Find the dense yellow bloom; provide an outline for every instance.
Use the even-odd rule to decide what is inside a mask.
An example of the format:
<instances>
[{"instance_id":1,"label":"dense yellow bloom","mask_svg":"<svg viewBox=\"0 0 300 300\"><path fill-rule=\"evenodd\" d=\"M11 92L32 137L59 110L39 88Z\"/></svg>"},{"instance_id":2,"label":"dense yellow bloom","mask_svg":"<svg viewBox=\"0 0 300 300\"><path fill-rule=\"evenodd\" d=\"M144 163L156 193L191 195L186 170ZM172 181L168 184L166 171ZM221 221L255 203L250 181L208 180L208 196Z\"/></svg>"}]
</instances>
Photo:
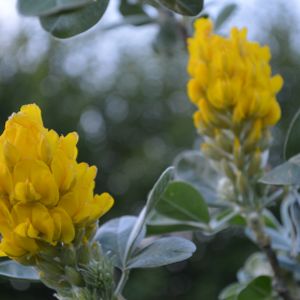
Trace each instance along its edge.
<instances>
[{"instance_id":1,"label":"dense yellow bloom","mask_svg":"<svg viewBox=\"0 0 300 300\"><path fill-rule=\"evenodd\" d=\"M96 223L98 218L108 211L114 202L109 194L94 195L94 181L97 170L95 166L89 166L85 163L76 162L78 135L74 132L64 136L59 136L54 130L49 130L44 127L39 107L34 104L21 106L20 112L13 114L6 123L4 131L0 137L0 231L2 238L0 245L1 254L17 259L26 256L31 256L43 251L43 247L60 243L72 243L77 229L90 226Z\"/></svg>"},{"instance_id":2,"label":"dense yellow bloom","mask_svg":"<svg viewBox=\"0 0 300 300\"><path fill-rule=\"evenodd\" d=\"M280 75L272 76L269 63L271 55L268 47L262 47L257 43L247 41L247 33L246 29L239 30L233 27L229 38L222 37L213 33L213 26L211 21L207 19L199 19L195 24L195 35L187 41L190 57L188 65L188 71L191 77L188 86L188 94L191 100L198 108L194 117L195 125L202 133L214 136L218 134L218 129L229 128L239 128L249 120L251 124L252 131L248 137L254 141L260 140L263 131L270 126L274 125L279 119L281 114L279 105L276 99L276 95L282 87L283 81Z\"/></svg>"}]
</instances>

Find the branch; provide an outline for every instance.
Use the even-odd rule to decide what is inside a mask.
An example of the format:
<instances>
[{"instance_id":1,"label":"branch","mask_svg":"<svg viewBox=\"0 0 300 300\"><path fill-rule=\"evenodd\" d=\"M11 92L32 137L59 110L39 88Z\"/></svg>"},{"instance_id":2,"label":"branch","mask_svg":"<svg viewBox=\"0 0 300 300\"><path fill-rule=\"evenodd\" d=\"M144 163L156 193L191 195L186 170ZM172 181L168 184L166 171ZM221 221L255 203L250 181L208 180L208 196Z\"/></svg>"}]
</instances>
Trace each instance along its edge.
<instances>
[{"instance_id":1,"label":"branch","mask_svg":"<svg viewBox=\"0 0 300 300\"><path fill-rule=\"evenodd\" d=\"M274 282L273 286L278 295L282 297L283 300L294 300L290 294L285 281L283 272L279 265L278 259L276 253L271 246L271 241L268 235L264 231L264 225L261 219L258 214L248 216L248 222L249 226L253 231L255 235L257 244L265 254L272 268L274 275Z\"/></svg>"}]
</instances>

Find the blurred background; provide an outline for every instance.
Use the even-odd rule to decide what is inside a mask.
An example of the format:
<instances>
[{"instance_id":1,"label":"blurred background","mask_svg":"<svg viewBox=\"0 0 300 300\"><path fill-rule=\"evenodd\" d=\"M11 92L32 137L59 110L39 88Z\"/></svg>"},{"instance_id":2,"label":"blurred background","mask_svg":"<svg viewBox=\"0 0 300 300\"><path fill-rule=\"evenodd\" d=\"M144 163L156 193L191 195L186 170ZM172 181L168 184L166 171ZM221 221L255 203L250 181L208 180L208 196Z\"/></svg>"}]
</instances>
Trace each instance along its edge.
<instances>
[{"instance_id":1,"label":"blurred background","mask_svg":"<svg viewBox=\"0 0 300 300\"><path fill-rule=\"evenodd\" d=\"M0 124L1 130L8 116L23 104L35 102L42 108L45 126L64 134L76 130L79 134L79 160L96 165L99 169L96 186L97 192L109 191L116 199L115 205L108 215L102 218L101 222L124 214L137 214L145 202L147 193L161 172L171 164L176 154L183 150L196 148L197 135L191 119L193 108L186 96L186 67L187 57L184 39L172 22L164 22L163 26L154 25L132 26L113 26L121 20L117 8L119 0L112 0L103 20L91 30L74 38L63 40L54 39L42 30L37 19L18 16L14 1L0 0ZM128 300L161 300L165 299L184 300L215 300L221 289L236 279L235 275L248 255L257 249L244 238L241 230L237 228L209 238L196 233L195 240L198 245L197 253L188 261L157 269L133 271L124 293ZM298 23L300 6L296 1L275 1L271 3L258 1L235 1L237 8L230 18L219 28L219 32L226 34L231 26L247 26L250 38L271 46L274 73L281 73L285 80L285 86L279 97L283 113L282 120L274 132L274 148L271 154L272 164L278 164L283 158L282 146L290 121L299 107L300 86L298 82L300 77L300 36ZM52 291L37 283L15 282L0 279L0 300L13 300L54 299ZM216 19L224 5L233 3L226 1L206 1L206 12ZM300 153L300 144L297 140L300 135L296 121L294 129L295 138L290 144L289 153Z\"/></svg>"}]
</instances>

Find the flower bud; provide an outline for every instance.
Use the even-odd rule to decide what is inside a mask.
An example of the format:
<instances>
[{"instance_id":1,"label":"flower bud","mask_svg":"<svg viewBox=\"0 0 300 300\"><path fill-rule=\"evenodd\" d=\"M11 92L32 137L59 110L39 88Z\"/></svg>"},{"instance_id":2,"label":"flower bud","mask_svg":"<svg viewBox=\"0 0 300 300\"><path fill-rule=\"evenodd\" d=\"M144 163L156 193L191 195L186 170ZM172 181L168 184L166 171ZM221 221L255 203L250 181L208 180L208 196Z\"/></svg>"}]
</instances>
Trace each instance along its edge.
<instances>
[{"instance_id":1,"label":"flower bud","mask_svg":"<svg viewBox=\"0 0 300 300\"><path fill-rule=\"evenodd\" d=\"M74 268L67 266L65 268L65 275L69 282L73 285L78 286L82 286L84 285L82 277L80 273Z\"/></svg>"}]
</instances>

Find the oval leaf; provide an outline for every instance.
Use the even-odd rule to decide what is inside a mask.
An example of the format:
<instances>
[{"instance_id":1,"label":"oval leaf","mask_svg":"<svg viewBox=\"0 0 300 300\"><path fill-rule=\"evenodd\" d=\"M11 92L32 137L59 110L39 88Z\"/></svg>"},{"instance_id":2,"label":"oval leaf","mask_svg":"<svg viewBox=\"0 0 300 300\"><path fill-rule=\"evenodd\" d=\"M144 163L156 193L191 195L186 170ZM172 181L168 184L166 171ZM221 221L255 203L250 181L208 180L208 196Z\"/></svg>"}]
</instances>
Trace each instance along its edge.
<instances>
[{"instance_id":1,"label":"oval leaf","mask_svg":"<svg viewBox=\"0 0 300 300\"><path fill-rule=\"evenodd\" d=\"M241 290L238 296L237 300L254 300L252 299L259 300L271 300L272 298L272 281L271 277L267 276L259 276L251 281L245 288Z\"/></svg>"},{"instance_id":2,"label":"oval leaf","mask_svg":"<svg viewBox=\"0 0 300 300\"><path fill-rule=\"evenodd\" d=\"M71 10L63 13L59 13L46 16L40 18L40 21L43 28L54 36L60 38L68 38L83 32L89 29L93 26L100 20L104 13L106 9L108 4L108 0L93 0L91 4L86 5L82 8Z\"/></svg>"},{"instance_id":3,"label":"oval leaf","mask_svg":"<svg viewBox=\"0 0 300 300\"><path fill-rule=\"evenodd\" d=\"M203 8L203 0L159 0L159 4L160 3L168 8L173 11L180 14L190 16L195 16L199 14Z\"/></svg>"},{"instance_id":4,"label":"oval leaf","mask_svg":"<svg viewBox=\"0 0 300 300\"><path fill-rule=\"evenodd\" d=\"M232 3L232 4L227 5L222 9L217 18L215 22L214 21L214 26L215 30L218 30L233 14L236 10L237 8L237 4Z\"/></svg>"},{"instance_id":5,"label":"oval leaf","mask_svg":"<svg viewBox=\"0 0 300 300\"><path fill-rule=\"evenodd\" d=\"M244 287L244 285L239 283L234 283L228 286L223 290L219 296L218 300L236 300L236 298L238 294Z\"/></svg>"},{"instance_id":6,"label":"oval leaf","mask_svg":"<svg viewBox=\"0 0 300 300\"><path fill-rule=\"evenodd\" d=\"M168 167L162 174L159 178L150 192L148 198L146 205L146 216L154 209L157 204L161 199L170 182L174 179L174 168L172 167Z\"/></svg>"},{"instance_id":7,"label":"oval leaf","mask_svg":"<svg viewBox=\"0 0 300 300\"><path fill-rule=\"evenodd\" d=\"M95 239L100 242L103 250L112 261L115 266L120 268L120 269L124 268L124 260L125 250L127 245L128 239L135 224L138 217L132 216L124 216L109 221L100 227L96 235ZM145 227L143 227L136 240L137 245L144 237L145 235Z\"/></svg>"},{"instance_id":8,"label":"oval leaf","mask_svg":"<svg viewBox=\"0 0 300 300\"><path fill-rule=\"evenodd\" d=\"M156 207L156 211L160 214L181 221L187 221L209 223L209 215L208 208L200 193L192 186L190 184L180 181L176 181L169 184L162 198L158 203Z\"/></svg>"},{"instance_id":9,"label":"oval leaf","mask_svg":"<svg viewBox=\"0 0 300 300\"><path fill-rule=\"evenodd\" d=\"M219 173L212 167L209 161L202 155L200 151L185 151L177 156L174 162L175 168L175 175L177 179L188 182L201 192L203 196L208 204L216 203L218 200L216 189L216 185L221 177Z\"/></svg>"},{"instance_id":10,"label":"oval leaf","mask_svg":"<svg viewBox=\"0 0 300 300\"><path fill-rule=\"evenodd\" d=\"M204 231L209 232L210 230L209 226L206 226L206 224L194 222L185 221L181 221L168 217L167 217L156 212L155 212L149 220L148 219L147 226L147 235L161 234L184 231L198 230L200 229Z\"/></svg>"},{"instance_id":11,"label":"oval leaf","mask_svg":"<svg viewBox=\"0 0 300 300\"><path fill-rule=\"evenodd\" d=\"M195 245L192 242L182 238L176 237L167 237L155 241L140 251L134 258L130 260L127 267L130 268L149 268L162 266L181 261L186 259L192 256L196 249Z\"/></svg>"},{"instance_id":12,"label":"oval leaf","mask_svg":"<svg viewBox=\"0 0 300 300\"><path fill-rule=\"evenodd\" d=\"M297 155L286 162L276 167L259 180L263 183L265 184L276 185L299 185L300 183L300 166L299 161L300 155Z\"/></svg>"},{"instance_id":13,"label":"oval leaf","mask_svg":"<svg viewBox=\"0 0 300 300\"><path fill-rule=\"evenodd\" d=\"M20 13L24 15L35 16L44 16L48 14L52 14L61 12L77 8L84 6L93 2L93 0L18 0L17 6Z\"/></svg>"},{"instance_id":14,"label":"oval leaf","mask_svg":"<svg viewBox=\"0 0 300 300\"><path fill-rule=\"evenodd\" d=\"M8 261L2 261L0 264L0 276L7 277L7 278L24 280L33 281L40 281L38 273L33 267L25 266L22 265L16 262L11 260L6 260Z\"/></svg>"},{"instance_id":15,"label":"oval leaf","mask_svg":"<svg viewBox=\"0 0 300 300\"><path fill-rule=\"evenodd\" d=\"M127 0L121 0L120 2L119 9L120 13L124 16L137 15L147 15L145 12L141 3L132 3L131 1Z\"/></svg>"},{"instance_id":16,"label":"oval leaf","mask_svg":"<svg viewBox=\"0 0 300 300\"><path fill-rule=\"evenodd\" d=\"M285 159L287 159L300 152L299 142L300 134L299 128L300 124L300 109L298 109L298 110L295 114L290 123L287 131L285 135L284 147L283 152Z\"/></svg>"}]
</instances>

